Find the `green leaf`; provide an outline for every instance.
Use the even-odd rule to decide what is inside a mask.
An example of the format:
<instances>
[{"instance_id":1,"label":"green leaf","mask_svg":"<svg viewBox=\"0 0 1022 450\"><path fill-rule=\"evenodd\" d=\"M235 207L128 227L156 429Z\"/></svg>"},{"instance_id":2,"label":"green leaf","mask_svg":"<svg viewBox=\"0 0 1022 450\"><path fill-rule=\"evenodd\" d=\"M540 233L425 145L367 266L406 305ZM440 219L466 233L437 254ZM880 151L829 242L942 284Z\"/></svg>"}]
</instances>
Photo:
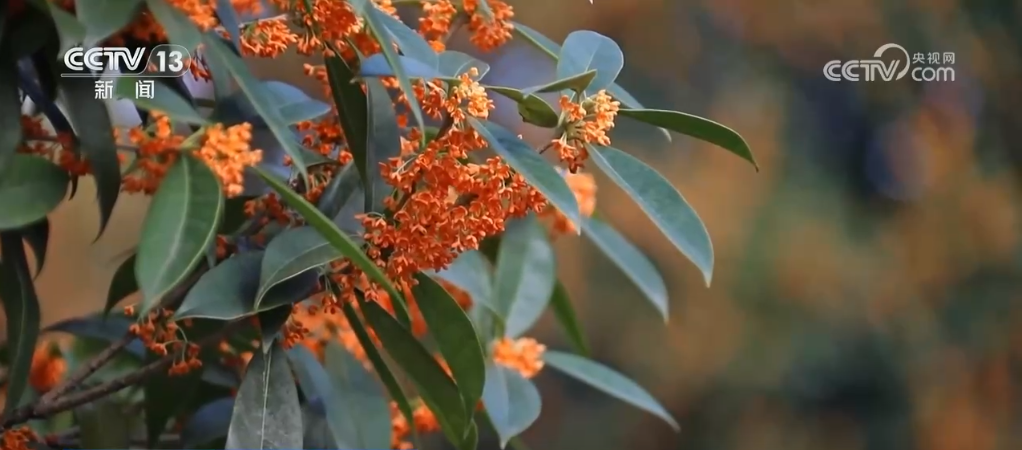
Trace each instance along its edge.
<instances>
[{"instance_id":1,"label":"green leaf","mask_svg":"<svg viewBox=\"0 0 1022 450\"><path fill-rule=\"evenodd\" d=\"M658 172L641 161L622 151L611 147L591 146L590 157L607 175L629 195L674 245L700 269L707 285L711 283L714 257L711 241L703 222L681 194Z\"/></svg>"},{"instance_id":2,"label":"green leaf","mask_svg":"<svg viewBox=\"0 0 1022 450\"><path fill-rule=\"evenodd\" d=\"M337 223L336 217L342 210L347 203L358 193L364 194L360 188L361 182L356 164L349 164L341 168L339 172L335 174L325 188L317 203L317 208L328 217L334 217Z\"/></svg>"},{"instance_id":3,"label":"green leaf","mask_svg":"<svg viewBox=\"0 0 1022 450\"><path fill-rule=\"evenodd\" d=\"M254 199L254 196L240 196L225 199L224 210L222 221L217 231L217 235L230 235L241 232L243 227L250 219L245 211L247 202Z\"/></svg>"},{"instance_id":4,"label":"green leaf","mask_svg":"<svg viewBox=\"0 0 1022 450\"><path fill-rule=\"evenodd\" d=\"M146 5L150 11L164 29L171 42L182 46L191 51L199 47L202 42L202 35L189 18L171 4L163 0L146 0Z\"/></svg>"},{"instance_id":5,"label":"green leaf","mask_svg":"<svg viewBox=\"0 0 1022 450\"><path fill-rule=\"evenodd\" d=\"M511 438L518 436L527 429L538 419L541 409L541 397L535 385L530 381L524 378L517 372L497 365L491 362L487 365L486 374L486 384L483 396L483 402L492 424L499 438L501 449L506 447Z\"/></svg>"},{"instance_id":6,"label":"green leaf","mask_svg":"<svg viewBox=\"0 0 1022 450\"><path fill-rule=\"evenodd\" d=\"M583 222L583 232L614 264L618 266L656 308L666 322L668 318L668 296L665 284L658 270L645 255L616 230L608 224L595 218L589 218Z\"/></svg>"},{"instance_id":7,"label":"green leaf","mask_svg":"<svg viewBox=\"0 0 1022 450\"><path fill-rule=\"evenodd\" d=\"M0 175L4 176L18 148L22 143L23 133L21 122L21 102L18 85L17 62L12 55L2 54L0 58L0 108L4 108L0 112Z\"/></svg>"},{"instance_id":8,"label":"green leaf","mask_svg":"<svg viewBox=\"0 0 1022 450\"><path fill-rule=\"evenodd\" d=\"M416 274L417 283L412 289L413 295L432 336L451 371L465 403L465 411L473 411L482 395L485 379L485 362L483 350L472 322L461 307L441 285L424 274Z\"/></svg>"},{"instance_id":9,"label":"green leaf","mask_svg":"<svg viewBox=\"0 0 1022 450\"><path fill-rule=\"evenodd\" d=\"M334 247L315 229L311 227L300 227L287 230L276 237L267 245L261 265L259 290L255 302L255 307L259 307L264 297L274 286L308 271L342 258L342 254Z\"/></svg>"},{"instance_id":10,"label":"green leaf","mask_svg":"<svg viewBox=\"0 0 1022 450\"><path fill-rule=\"evenodd\" d=\"M405 324L410 323L410 317L403 296L397 291L384 273L362 250L352 239L339 229L333 222L301 196L297 194L271 174L260 168L254 167L250 169L257 174L293 208L297 210L309 224L322 234L324 238L367 275L369 279L385 289L393 301L399 319Z\"/></svg>"},{"instance_id":11,"label":"green leaf","mask_svg":"<svg viewBox=\"0 0 1022 450\"><path fill-rule=\"evenodd\" d=\"M29 386L28 380L36 343L40 328L40 308L29 269L21 237L17 232L6 231L0 233L0 299L3 299L3 308L7 323L7 344L10 357L8 367L4 416L8 416L16 408Z\"/></svg>"},{"instance_id":12,"label":"green leaf","mask_svg":"<svg viewBox=\"0 0 1022 450\"><path fill-rule=\"evenodd\" d=\"M368 124L369 145L366 160L365 205L365 212L380 212L385 208L384 199L391 193L392 188L383 178L380 171L380 165L388 162L390 158L399 157L401 153L401 144L400 129L391 97L380 80L367 78L366 83L370 108L370 114Z\"/></svg>"},{"instance_id":13,"label":"green leaf","mask_svg":"<svg viewBox=\"0 0 1022 450\"><path fill-rule=\"evenodd\" d=\"M238 17L237 13L231 0L216 0L216 14L224 29L227 31L234 50L239 52L242 47L240 33L241 24Z\"/></svg>"},{"instance_id":14,"label":"green leaf","mask_svg":"<svg viewBox=\"0 0 1022 450\"><path fill-rule=\"evenodd\" d=\"M758 172L759 168L748 144L737 132L721 124L705 118L680 112L663 110L643 109L621 109L618 114L649 124L660 127L696 138L714 144L723 148L751 163Z\"/></svg>"},{"instance_id":15,"label":"green leaf","mask_svg":"<svg viewBox=\"0 0 1022 450\"><path fill-rule=\"evenodd\" d=\"M179 158L169 170L153 198L143 222L135 269L137 280L143 295L140 312L144 314L157 304L164 296L194 270L214 239L223 211L224 200L219 180L206 165L194 157L186 154Z\"/></svg>"},{"instance_id":16,"label":"green leaf","mask_svg":"<svg viewBox=\"0 0 1022 450\"><path fill-rule=\"evenodd\" d=\"M410 331L399 323L376 302L363 302L360 307L366 319L378 336L384 347L391 356L411 378L427 406L433 411L444 432L452 443L460 443L467 434L471 417L465 409L463 398L456 383L449 377L430 353L418 342Z\"/></svg>"},{"instance_id":17,"label":"green leaf","mask_svg":"<svg viewBox=\"0 0 1022 450\"><path fill-rule=\"evenodd\" d=\"M188 293L175 315L176 319L193 318L202 318L228 321L238 319L259 312L271 310L282 305L291 304L303 300L313 292L318 275L313 272L307 272L280 282L267 292L259 307L255 307L255 300L260 286L259 275L264 257L264 251L251 251L238 254L225 260L203 275Z\"/></svg>"},{"instance_id":18,"label":"green leaf","mask_svg":"<svg viewBox=\"0 0 1022 450\"><path fill-rule=\"evenodd\" d=\"M74 409L75 418L80 430L80 445L84 448L109 449L130 448L130 429L131 421L121 405L110 399L103 399Z\"/></svg>"},{"instance_id":19,"label":"green leaf","mask_svg":"<svg viewBox=\"0 0 1022 450\"><path fill-rule=\"evenodd\" d=\"M60 37L60 45L58 54L62 54L67 50L82 43L85 39L86 33L86 29L76 17L70 13L62 9L57 4L47 1L46 6Z\"/></svg>"},{"instance_id":20,"label":"green leaf","mask_svg":"<svg viewBox=\"0 0 1022 450\"><path fill-rule=\"evenodd\" d=\"M446 77L455 78L463 74L468 73L471 68L476 68L478 71L478 75L472 79L478 80L481 79L489 72L490 68L489 64L464 53L453 51L444 51L438 55L438 69L440 73Z\"/></svg>"},{"instance_id":21,"label":"green leaf","mask_svg":"<svg viewBox=\"0 0 1022 450\"><path fill-rule=\"evenodd\" d=\"M522 175L528 183L537 189L558 209L573 223L577 225L581 223L578 203L573 192L566 183L563 176L548 162L520 138L509 131L492 122L484 122L469 116L468 121L472 126L510 166Z\"/></svg>"},{"instance_id":22,"label":"green leaf","mask_svg":"<svg viewBox=\"0 0 1022 450\"><path fill-rule=\"evenodd\" d=\"M417 127L422 130L425 126L425 122L412 85L399 58L398 52L394 50L390 37L391 33L385 24L387 15L381 11L369 0L351 0L351 4L358 14L364 18L368 28L381 44L382 53L392 68L402 90L406 97ZM421 143L424 148L425 144L424 138ZM434 69L437 64L433 64Z\"/></svg>"},{"instance_id":23,"label":"green leaf","mask_svg":"<svg viewBox=\"0 0 1022 450\"><path fill-rule=\"evenodd\" d=\"M257 313L257 319L259 323L259 329L261 336L262 347L265 348L271 345L273 341L279 337L281 331L292 315L293 309L293 305L284 305ZM311 280L309 286L314 287ZM310 287L309 292L313 291ZM306 298L306 295L301 296Z\"/></svg>"},{"instance_id":24,"label":"green leaf","mask_svg":"<svg viewBox=\"0 0 1022 450\"><path fill-rule=\"evenodd\" d=\"M514 28L514 32L520 37L542 51L556 61L561 50L561 46L557 44L537 31L527 26L517 22L513 22ZM619 85L615 84L611 84L607 87L607 91L625 107L632 109L644 109L645 107L633 96ZM660 128L661 132L668 141L671 141L671 135L667 130Z\"/></svg>"},{"instance_id":25,"label":"green leaf","mask_svg":"<svg viewBox=\"0 0 1022 450\"><path fill-rule=\"evenodd\" d=\"M172 119L184 123L199 125L205 125L209 122L194 108L192 104L181 96L165 83L154 82L152 86L152 98L141 97L136 95L136 84L151 80L143 80L125 77L116 80L114 91L115 97L130 100L136 107L148 111L158 111L164 113Z\"/></svg>"},{"instance_id":26,"label":"green leaf","mask_svg":"<svg viewBox=\"0 0 1022 450\"><path fill-rule=\"evenodd\" d=\"M516 102L518 106L518 111L523 120L527 123L547 128L555 128L559 123L559 114L553 108L553 107L540 97L535 95L526 95L521 91L513 88L494 86L486 86L485 89L499 94Z\"/></svg>"},{"instance_id":27,"label":"green leaf","mask_svg":"<svg viewBox=\"0 0 1022 450\"><path fill-rule=\"evenodd\" d=\"M336 344L332 343L326 347L325 366L330 378L332 389L325 405L330 428L339 448L366 449L380 449L389 448L391 443L390 412L389 404L377 381L362 365L359 361Z\"/></svg>"},{"instance_id":28,"label":"green leaf","mask_svg":"<svg viewBox=\"0 0 1022 450\"><path fill-rule=\"evenodd\" d=\"M270 80L261 82L268 94L273 105L277 107L281 118L284 124L291 125L304 121L314 119L330 112L330 106L323 102L312 98L302 90L297 87L287 83L279 81ZM266 123L260 118L262 125Z\"/></svg>"},{"instance_id":29,"label":"green leaf","mask_svg":"<svg viewBox=\"0 0 1022 450\"><path fill-rule=\"evenodd\" d=\"M559 280L555 286L550 302L556 318L566 333L569 340L579 353L587 356L591 353L586 342L585 334L579 321L575 310L570 300L567 290Z\"/></svg>"},{"instance_id":30,"label":"green leaf","mask_svg":"<svg viewBox=\"0 0 1022 450\"><path fill-rule=\"evenodd\" d=\"M234 398L227 397L215 400L199 408L189 418L182 428L181 435L181 443L183 448L211 448L205 446L217 439L221 439L227 436L230 423L231 414L235 402Z\"/></svg>"},{"instance_id":31,"label":"green leaf","mask_svg":"<svg viewBox=\"0 0 1022 450\"><path fill-rule=\"evenodd\" d=\"M95 97L94 80L90 78L62 78L58 81L67 116L75 131L81 153L89 163L96 186L100 217L100 226L97 240L105 231L120 193L121 185L121 170L111 121L103 101Z\"/></svg>"},{"instance_id":32,"label":"green leaf","mask_svg":"<svg viewBox=\"0 0 1022 450\"><path fill-rule=\"evenodd\" d=\"M376 373L387 390L390 397L397 405L403 416L409 424L414 422L413 410L401 386L383 358L376 345L369 335L362 321L351 302L344 302L341 308L344 315L371 363ZM413 427L412 432L413 436L417 442L417 432Z\"/></svg>"},{"instance_id":33,"label":"green leaf","mask_svg":"<svg viewBox=\"0 0 1022 450\"><path fill-rule=\"evenodd\" d=\"M501 317L505 318L505 336L514 338L531 328L545 310L553 292L556 281L556 270L553 250L549 242L546 229L532 216L507 228L501 241L494 283L495 300L498 304Z\"/></svg>"},{"instance_id":34,"label":"green leaf","mask_svg":"<svg viewBox=\"0 0 1022 450\"><path fill-rule=\"evenodd\" d=\"M482 253L476 250L470 250L461 253L448 268L442 271L432 273L432 276L449 282L468 294L474 302L482 305L494 312L498 312L493 298L492 287L491 264Z\"/></svg>"},{"instance_id":35,"label":"green leaf","mask_svg":"<svg viewBox=\"0 0 1022 450\"><path fill-rule=\"evenodd\" d=\"M113 308L118 303L126 297L138 291L139 289L135 274L136 255L133 254L117 268L108 289L106 302L103 311L104 315L108 314Z\"/></svg>"},{"instance_id":36,"label":"green leaf","mask_svg":"<svg viewBox=\"0 0 1022 450\"><path fill-rule=\"evenodd\" d=\"M16 154L11 158L9 170L0 179L0 215L0 230L18 229L46 218L49 213L59 205L66 195L70 175L46 159L32 155Z\"/></svg>"},{"instance_id":37,"label":"green leaf","mask_svg":"<svg viewBox=\"0 0 1022 450\"><path fill-rule=\"evenodd\" d=\"M119 31L131 22L140 11L143 0L92 0L87 8L76 8L78 21L85 27L85 38L82 45L87 48L92 47Z\"/></svg>"},{"instance_id":38,"label":"green leaf","mask_svg":"<svg viewBox=\"0 0 1022 450\"><path fill-rule=\"evenodd\" d=\"M389 33L394 42L396 42L402 54L415 60L419 61L436 70L438 67L438 55L423 37L417 32L407 26L399 19L377 9L372 13L378 21Z\"/></svg>"},{"instance_id":39,"label":"green leaf","mask_svg":"<svg viewBox=\"0 0 1022 450\"><path fill-rule=\"evenodd\" d=\"M627 403L657 416L666 422L677 431L680 429L678 424L664 408L645 390L629 379L613 370L598 363L575 355L556 351L547 351L543 358L547 365L586 384Z\"/></svg>"},{"instance_id":40,"label":"green leaf","mask_svg":"<svg viewBox=\"0 0 1022 450\"><path fill-rule=\"evenodd\" d=\"M302 448L303 439L301 413L298 395L285 352L279 343L275 342L268 349L256 352L248 366L246 373L236 398L227 439L226 449L295 449Z\"/></svg>"},{"instance_id":41,"label":"green leaf","mask_svg":"<svg viewBox=\"0 0 1022 450\"><path fill-rule=\"evenodd\" d=\"M256 79L239 56L229 49L222 39L205 35L203 41L208 58L217 59L223 63L262 119L266 122L267 126L288 155L292 158L293 164L304 180L308 178L306 159L305 155L298 143L294 134L285 122L275 104L273 95L260 80Z\"/></svg>"},{"instance_id":42,"label":"green leaf","mask_svg":"<svg viewBox=\"0 0 1022 450\"><path fill-rule=\"evenodd\" d=\"M598 72L594 69L565 78L560 79L544 85L523 89L522 94L529 95L536 93L542 93L559 92L566 89L577 92L582 92L586 90L596 78Z\"/></svg>"},{"instance_id":43,"label":"green leaf","mask_svg":"<svg viewBox=\"0 0 1022 450\"><path fill-rule=\"evenodd\" d=\"M169 421L183 411L196 393L202 381L202 370L193 370L184 374L171 376L165 371L156 374L147 378L143 384L144 399L143 408L145 420L147 447L152 448L158 448L159 439L166 429ZM147 353L146 360L147 364L155 362L162 357L152 353Z\"/></svg>"},{"instance_id":44,"label":"green leaf","mask_svg":"<svg viewBox=\"0 0 1022 450\"><path fill-rule=\"evenodd\" d=\"M362 89L361 84L356 83L354 73L340 57L326 57L324 61L334 102L338 111L338 118L342 128L347 146L364 187L369 177L370 170L367 165L368 139L368 123L369 109L367 95Z\"/></svg>"},{"instance_id":45,"label":"green leaf","mask_svg":"<svg viewBox=\"0 0 1022 450\"><path fill-rule=\"evenodd\" d=\"M443 78L443 74L436 68L420 61L407 56L399 55L397 61L401 68L409 79L418 79L428 81L439 78ZM359 68L359 75L364 78L377 77L396 77L396 72L384 54L375 54L361 60Z\"/></svg>"},{"instance_id":46,"label":"green leaf","mask_svg":"<svg viewBox=\"0 0 1022 450\"><path fill-rule=\"evenodd\" d=\"M21 233L24 240L31 248L36 261L36 272L33 279L38 278L44 266L48 247L48 241L50 230L50 225L48 219L44 219L22 229Z\"/></svg>"},{"instance_id":47,"label":"green leaf","mask_svg":"<svg viewBox=\"0 0 1022 450\"><path fill-rule=\"evenodd\" d=\"M618 45L612 39L592 31L582 30L570 33L565 40L558 57L558 63L556 69L556 78L561 79L569 78L595 69L598 73L587 88L593 92L606 88L613 84L623 67L624 63L624 56Z\"/></svg>"}]
</instances>

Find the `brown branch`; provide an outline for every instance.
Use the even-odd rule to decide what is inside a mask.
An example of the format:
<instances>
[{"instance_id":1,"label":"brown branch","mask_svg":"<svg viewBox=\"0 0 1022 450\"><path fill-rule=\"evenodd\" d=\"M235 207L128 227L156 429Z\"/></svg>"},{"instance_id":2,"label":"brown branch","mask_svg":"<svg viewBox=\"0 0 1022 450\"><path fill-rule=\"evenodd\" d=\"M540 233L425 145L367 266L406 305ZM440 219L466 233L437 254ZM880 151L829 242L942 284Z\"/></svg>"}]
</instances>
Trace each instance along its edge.
<instances>
[{"instance_id":1,"label":"brown branch","mask_svg":"<svg viewBox=\"0 0 1022 450\"><path fill-rule=\"evenodd\" d=\"M2 429L7 429L14 425L35 419L44 418L92 402L110 395L130 386L140 383L149 377L166 370L174 361L184 353L186 346L181 349L122 377L105 382L96 386L66 395L48 402L38 402L15 410L10 417L5 419L2 425ZM227 324L217 332L198 340L197 343L202 346L220 342L227 335L234 332L241 326L250 322L246 319L241 319Z\"/></svg>"},{"instance_id":2,"label":"brown branch","mask_svg":"<svg viewBox=\"0 0 1022 450\"><path fill-rule=\"evenodd\" d=\"M40 404L50 403L64 395L81 384L89 377L111 361L116 354L132 342L137 337L129 331L121 338L111 344L80 367L63 382L40 397L35 403ZM209 269L203 264L184 282L168 293L156 308L163 308L176 306L204 273Z\"/></svg>"}]
</instances>

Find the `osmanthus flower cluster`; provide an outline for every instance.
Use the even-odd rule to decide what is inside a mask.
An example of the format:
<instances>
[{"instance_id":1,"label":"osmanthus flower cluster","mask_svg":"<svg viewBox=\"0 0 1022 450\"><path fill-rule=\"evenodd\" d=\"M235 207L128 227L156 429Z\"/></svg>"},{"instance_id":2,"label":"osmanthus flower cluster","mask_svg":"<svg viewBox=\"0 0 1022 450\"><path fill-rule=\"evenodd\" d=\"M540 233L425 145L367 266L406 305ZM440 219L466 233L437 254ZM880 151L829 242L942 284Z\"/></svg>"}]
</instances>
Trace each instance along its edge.
<instances>
[{"instance_id":1,"label":"osmanthus flower cluster","mask_svg":"<svg viewBox=\"0 0 1022 450\"><path fill-rule=\"evenodd\" d=\"M440 432L460 450L474 450L480 432L494 431L504 442L515 438L540 416L541 397L531 380L549 366L594 386L674 423L669 415L623 375L577 354L552 350L526 334L551 303L578 354L588 350L564 288L558 281L551 239L582 235L594 241L666 315L666 296L660 276L636 248L596 214L595 166L626 191L709 281L713 258L708 233L682 196L652 168L610 144L616 119L626 117L712 142L754 162L743 138L721 124L679 112L645 109L615 82L624 60L615 42L594 32L574 32L560 46L514 20L514 10L501 0L229 0L126 0L119 2L33 0L10 3L0 48L0 97L21 119L1 122L0 175L0 293L9 325L5 393L7 400L0 426L4 450L22 450L36 444L74 447L87 428L116 418L89 419L80 411L70 428L52 417L136 385L144 398L117 396L145 414L146 446L169 434L183 446L315 448L415 448L420 434ZM32 278L45 262L49 215L84 176L94 178L102 233L121 194L150 196L138 246L113 277L103 312L41 328ZM139 111L139 125L112 123L88 78L58 77L60 56L71 41L136 49L171 43L190 49L189 76L212 87L211 98L200 98L178 79L158 78L155 98L133 99L128 78L117 79L115 92ZM486 84L488 64L447 46L454 33L468 33L470 42L484 52L521 38L558 61L555 81L523 89ZM323 61L304 66L304 73L322 83L322 102L283 82L257 79L243 58L276 58L291 50ZM551 141L538 149L490 118L496 94L516 102L522 120L551 130ZM38 337L45 332L71 333L80 342L107 341L107 348L56 347ZM398 13L400 4L420 7L421 17L410 28ZM140 299L119 315L110 310L133 293ZM115 360L135 368L126 373L100 370ZM559 93L560 101L549 105L540 93ZM37 255L31 268L23 242ZM208 418L231 417L229 426Z\"/></svg>"}]
</instances>

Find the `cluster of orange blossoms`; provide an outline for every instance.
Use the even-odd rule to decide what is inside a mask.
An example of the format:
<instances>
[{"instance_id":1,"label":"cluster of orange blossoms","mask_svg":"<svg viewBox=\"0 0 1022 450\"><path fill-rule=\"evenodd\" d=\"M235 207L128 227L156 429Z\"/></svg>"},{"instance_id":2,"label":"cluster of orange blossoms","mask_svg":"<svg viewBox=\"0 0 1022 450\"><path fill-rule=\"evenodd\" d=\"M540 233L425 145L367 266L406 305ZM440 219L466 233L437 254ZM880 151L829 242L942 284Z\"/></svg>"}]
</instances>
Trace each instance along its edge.
<instances>
[{"instance_id":1,"label":"cluster of orange blossoms","mask_svg":"<svg viewBox=\"0 0 1022 450\"><path fill-rule=\"evenodd\" d=\"M408 113L398 112L399 125L406 129L400 156L379 165L382 176L396 193L385 200L385 211L361 216L367 253L397 286L410 310L413 334L422 337L428 332L411 290L414 275L422 270L444 270L461 252L477 249L484 238L502 233L507 221L534 212L550 220L553 235L576 232L575 226L499 157L466 163L489 144L467 123L469 117L485 120L495 105L477 79L477 69L472 69L453 82L423 80L414 82L414 95L426 115L445 122L439 134L423 149L419 143L423 130L408 126ZM220 123L203 128L191 137L176 134L169 117L154 111L148 125L115 132L122 161L133 169L124 175L122 191L152 195L182 151L191 152L216 174L228 198L242 194L244 169L262 161L262 151L251 148L252 126L247 123L227 127ZM244 25L240 31L242 55L274 58L293 48L303 55L332 55L336 52L347 61L381 52L380 45L348 2L331 0L271 0L271 5L284 14ZM322 360L326 344L339 343L371 370L371 365L349 322L338 310L346 303L357 306L355 289L363 291L366 299L394 311L393 298L344 261L333 264L333 280L342 290L335 293L321 292L315 305L297 305L283 331L285 346L304 345ZM577 173L587 158L586 144L609 145L608 131L613 127L619 104L602 90L591 97L573 100L564 95L559 103L564 113L563 134L550 143L568 169L564 176L586 217L595 209L596 184L591 174ZM446 41L461 24L467 28L472 43L486 52L501 46L512 37L514 11L501 0L462 0L459 5L450 0L423 0L418 32L438 52L446 49ZM157 310L144 316L130 328L150 351L160 355L181 354L168 373L181 374L201 367L198 345L184 341L170 310ZM22 116L25 140L19 151L45 156L77 176L89 173L89 163L77 156L71 135L47 131L40 120ZM297 125L305 147L346 166L351 160L335 104L332 113ZM544 346L531 338L501 339L490 344L492 360L531 379L542 369ZM416 406L411 424L392 403L392 448L411 448L406 439L413 429L423 433L440 430L437 420L425 405ZM245 212L262 223L291 224L296 220L276 194L267 194L247 202ZM38 351L32 367L32 386L41 392L52 388L66 371L64 359ZM125 38L155 42L166 40L166 32L148 11L143 11L138 18L108 42L114 46ZM222 27L216 15L217 2L201 0L167 0L205 31ZM326 164L312 171L303 195L313 203L338 169ZM26 428L7 430L3 435L3 449L24 450L34 435ZM221 343L222 362L243 369L253 355ZM240 14L260 14L263 6L259 0L230 0ZM305 74L320 80L327 98L331 91L324 66L305 65ZM406 110L408 103L394 78L383 78L383 84L396 93L395 109ZM210 71L199 55L188 63L195 78L210 80ZM229 237L217 236L217 258L228 257L233 249ZM464 309L473 305L466 292L442 283ZM390 0L373 0L374 5L386 14L398 16ZM73 12L74 0L50 0ZM124 312L134 316L133 306Z\"/></svg>"}]
</instances>

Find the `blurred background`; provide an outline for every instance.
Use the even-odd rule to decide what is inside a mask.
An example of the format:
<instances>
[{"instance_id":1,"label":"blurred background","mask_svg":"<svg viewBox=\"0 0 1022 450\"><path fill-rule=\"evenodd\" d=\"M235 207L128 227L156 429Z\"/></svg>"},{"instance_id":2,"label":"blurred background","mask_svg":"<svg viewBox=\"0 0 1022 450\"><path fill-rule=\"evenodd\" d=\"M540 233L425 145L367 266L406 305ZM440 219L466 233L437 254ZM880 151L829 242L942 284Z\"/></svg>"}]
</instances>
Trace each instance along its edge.
<instances>
[{"instance_id":1,"label":"blurred background","mask_svg":"<svg viewBox=\"0 0 1022 450\"><path fill-rule=\"evenodd\" d=\"M523 436L534 450L566 448L725 450L989 450L1022 448L1022 324L1021 146L1008 132L1022 128L1022 3L1005 0L594 0L513 0L517 19L559 42L573 29L592 29L615 39L626 53L626 67L618 82L650 108L675 109L708 117L736 129L750 143L763 171L718 148L678 135L671 143L646 127L620 120L614 145L637 155L672 180L705 221L717 252L713 285L707 289L696 269L669 244L621 191L601 177L597 210L647 253L662 272L670 290L670 320L666 325L628 280L586 240L568 237L558 241L559 270L580 313L596 358L645 385L683 424L678 434L655 418L550 371L538 377L545 407L539 421ZM55 212L47 265L38 281L46 324L101 307L111 276L137 238L145 201L124 196L104 237L93 244L98 227L92 187L83 183L76 199ZM832 82L821 70L829 60L868 59L881 44L901 44L910 53L955 52L954 81ZM524 87L552 80L553 64L525 43L512 44L484 57L494 65L487 83ZM252 63L262 77L294 82L319 95L318 85L301 77L301 60ZM569 348L549 316L532 333L554 349ZM548 139L541 131L516 125L534 143ZM502 104L501 119L515 126L516 111Z\"/></svg>"}]
</instances>

